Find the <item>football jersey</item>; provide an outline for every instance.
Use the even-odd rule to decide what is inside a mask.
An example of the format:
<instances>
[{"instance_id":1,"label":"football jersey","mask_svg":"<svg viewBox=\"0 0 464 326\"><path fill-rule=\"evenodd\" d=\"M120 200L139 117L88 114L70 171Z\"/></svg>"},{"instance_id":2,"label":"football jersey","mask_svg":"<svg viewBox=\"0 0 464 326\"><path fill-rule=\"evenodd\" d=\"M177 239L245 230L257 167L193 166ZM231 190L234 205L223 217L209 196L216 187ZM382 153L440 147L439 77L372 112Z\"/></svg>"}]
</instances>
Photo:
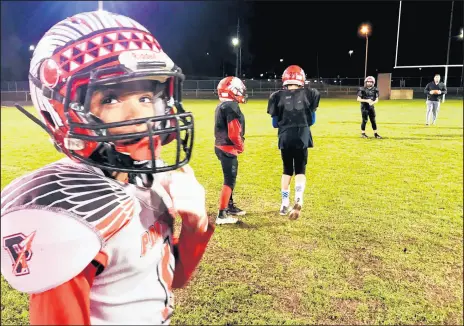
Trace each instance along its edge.
<instances>
[{"instance_id":1,"label":"football jersey","mask_svg":"<svg viewBox=\"0 0 464 326\"><path fill-rule=\"evenodd\" d=\"M268 104L267 113L273 117L277 117L278 129L278 145L279 149L300 149L311 148L314 146L310 127L313 123L312 113L316 111L319 105L320 98L320 94L316 89L301 88L293 90L283 89L275 92L270 96Z\"/></svg>"},{"instance_id":2,"label":"football jersey","mask_svg":"<svg viewBox=\"0 0 464 326\"><path fill-rule=\"evenodd\" d=\"M131 184L124 184L106 177L101 170L75 163L66 158L17 179L5 188L1 194L2 234L3 247L2 258L2 274L13 273L9 278L25 278L20 282L27 282L27 277L54 277L46 275L33 275L40 269L41 255L47 254L45 249L35 246L36 242L44 243L46 239L40 239L40 231L29 230L27 225L18 224L16 230L9 229L9 235L3 232L5 217L19 211L25 214L34 210L36 219L57 215L64 220L71 219L80 223L96 234L102 243L100 254L107 256L107 262L102 272L96 276L90 291L90 316L92 324L155 324L168 323L173 310L173 295L171 290L175 265L173 250L173 217L169 210L173 203L154 186L150 189L144 188ZM63 244L66 249L66 239L62 239L58 233L55 246ZM9 255L13 270L5 265ZM24 256L22 265L18 263L20 253ZM49 266L51 276L57 266ZM29 243L28 249L22 250L24 243ZM73 248L67 248L69 255L73 254ZM35 238L29 241L31 233ZM52 245L55 240L49 239Z\"/></svg>"},{"instance_id":3,"label":"football jersey","mask_svg":"<svg viewBox=\"0 0 464 326\"><path fill-rule=\"evenodd\" d=\"M308 127L312 121L311 112L316 111L319 105L320 95L316 89L301 88L293 90L283 89L275 92L270 96L268 104L267 113L272 117L277 116L278 118L279 133L284 132L286 129L294 127Z\"/></svg>"},{"instance_id":4,"label":"football jersey","mask_svg":"<svg viewBox=\"0 0 464 326\"><path fill-rule=\"evenodd\" d=\"M370 88L365 87L361 87L358 89L357 96L361 97L361 99L370 99L374 102L379 96L379 90L374 86ZM366 110L364 109L374 108L374 105L370 106L369 103L361 102L361 109Z\"/></svg>"},{"instance_id":5,"label":"football jersey","mask_svg":"<svg viewBox=\"0 0 464 326\"><path fill-rule=\"evenodd\" d=\"M230 139L228 133L228 124L233 120L237 119L241 126L241 131L240 136L243 138L245 134L245 119L243 115L237 102L231 101L220 102L216 108L215 113L215 126L214 130L215 138L215 145L235 145Z\"/></svg>"},{"instance_id":6,"label":"football jersey","mask_svg":"<svg viewBox=\"0 0 464 326\"><path fill-rule=\"evenodd\" d=\"M236 155L235 149L242 146L242 144L245 138L245 118L237 102L231 101L225 101L217 105L215 112L215 123L214 128L215 146L225 151Z\"/></svg>"}]
</instances>

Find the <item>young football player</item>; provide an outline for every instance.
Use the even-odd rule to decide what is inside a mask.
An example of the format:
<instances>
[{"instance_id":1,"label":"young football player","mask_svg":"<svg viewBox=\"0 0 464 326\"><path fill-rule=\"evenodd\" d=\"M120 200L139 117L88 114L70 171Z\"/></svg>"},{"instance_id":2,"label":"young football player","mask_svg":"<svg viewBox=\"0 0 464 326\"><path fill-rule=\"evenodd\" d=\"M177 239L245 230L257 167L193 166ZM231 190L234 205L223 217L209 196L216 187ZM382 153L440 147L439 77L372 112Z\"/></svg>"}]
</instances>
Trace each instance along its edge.
<instances>
[{"instance_id":1,"label":"young football player","mask_svg":"<svg viewBox=\"0 0 464 326\"><path fill-rule=\"evenodd\" d=\"M235 186L238 170L238 160L237 156L244 151L245 118L240 109L239 103L246 103L247 97L246 88L242 81L236 77L230 76L221 80L217 87L218 94L220 102L216 108L215 115L215 125L214 129L215 139L215 153L221 164L223 172L224 180L220 198L218 214L216 220L216 224L236 224L239 220L230 215L245 215L246 212L237 207L234 202L232 194Z\"/></svg>"},{"instance_id":2,"label":"young football player","mask_svg":"<svg viewBox=\"0 0 464 326\"><path fill-rule=\"evenodd\" d=\"M374 106L379 100L379 92L375 86L375 79L372 75L365 78L365 86L358 89L357 97L357 101L361 103L362 125L361 123L361 138L368 138L365 132L365 130L368 119L370 119L375 138L381 139L382 137L377 133L376 115Z\"/></svg>"},{"instance_id":3,"label":"young football player","mask_svg":"<svg viewBox=\"0 0 464 326\"><path fill-rule=\"evenodd\" d=\"M274 128L278 128L278 146L281 152L281 156L283 164L283 174L281 180L281 191L282 201L280 209L280 215L287 215L290 210L289 218L289 219L296 220L300 215L303 203L303 196L306 180L306 169L308 149L313 147L313 142L310 128L315 122L316 117L315 113L319 105L320 95L316 89L305 88L305 74L302 68L296 65L291 65L283 73L282 78L284 89L278 91L270 95L267 112L272 118L272 123ZM290 185L293 174L295 177L295 199L293 207L290 209Z\"/></svg>"},{"instance_id":4,"label":"young football player","mask_svg":"<svg viewBox=\"0 0 464 326\"><path fill-rule=\"evenodd\" d=\"M441 78L440 74L435 74L434 80L426 85L424 92L427 96L426 105L427 109L426 110L426 125L435 124L438 116L439 108L440 110L440 105L443 95L447 93L447 89L445 84L440 82L440 78Z\"/></svg>"},{"instance_id":5,"label":"young football player","mask_svg":"<svg viewBox=\"0 0 464 326\"><path fill-rule=\"evenodd\" d=\"M21 177L9 184L1 193L1 234L3 245L1 253L1 272L10 285L17 290L30 294L30 323L34 325L145 324L168 324L173 311L173 288L183 287L190 279L201 259L214 229L206 214L204 189L198 182L188 164L192 148L193 119L191 114L184 111L181 101L183 73L164 52L152 34L136 21L124 16L103 11L96 11L79 14L59 22L44 35L34 51L29 72L30 87L33 103L41 118L37 119L22 108L17 107L46 130L57 149L68 157ZM177 152L176 160L166 162L163 154L170 143ZM173 238L174 217L178 214L182 220L179 238Z\"/></svg>"}]
</instances>

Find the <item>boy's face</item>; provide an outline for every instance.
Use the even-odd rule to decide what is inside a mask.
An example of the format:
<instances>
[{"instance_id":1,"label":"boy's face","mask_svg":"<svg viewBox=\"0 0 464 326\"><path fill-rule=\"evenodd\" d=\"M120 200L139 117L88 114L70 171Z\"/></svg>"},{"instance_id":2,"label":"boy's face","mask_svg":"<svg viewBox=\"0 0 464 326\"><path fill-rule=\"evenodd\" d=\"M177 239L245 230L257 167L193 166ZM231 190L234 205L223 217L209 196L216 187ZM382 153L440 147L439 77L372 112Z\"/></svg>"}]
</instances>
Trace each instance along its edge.
<instances>
[{"instance_id":1,"label":"boy's face","mask_svg":"<svg viewBox=\"0 0 464 326\"><path fill-rule=\"evenodd\" d=\"M166 104L165 100L161 96L164 85L162 83L157 95L151 83L143 83L130 82L123 84L113 85L96 90L92 95L90 107L90 112L105 123L111 123L160 116L165 114ZM125 142L115 142L116 149L121 152L128 152L132 158L138 160L147 160L151 159L151 155L148 137L137 140ZM135 124L125 126L110 128L108 132L113 135L117 135L144 132L148 131L148 127L151 123L151 128L156 129L158 122ZM155 155L158 156L160 152L160 141L159 136L153 136L155 147Z\"/></svg>"}]
</instances>

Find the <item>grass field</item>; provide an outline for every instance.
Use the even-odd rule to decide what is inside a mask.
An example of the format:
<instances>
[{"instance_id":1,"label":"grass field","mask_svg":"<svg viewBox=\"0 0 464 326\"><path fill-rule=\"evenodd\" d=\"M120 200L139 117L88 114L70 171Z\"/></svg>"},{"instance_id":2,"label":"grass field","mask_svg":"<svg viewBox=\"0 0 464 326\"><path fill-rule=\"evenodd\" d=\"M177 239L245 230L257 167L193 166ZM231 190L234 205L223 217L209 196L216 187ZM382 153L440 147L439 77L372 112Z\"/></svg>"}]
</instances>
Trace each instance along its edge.
<instances>
[{"instance_id":1,"label":"grass field","mask_svg":"<svg viewBox=\"0 0 464 326\"><path fill-rule=\"evenodd\" d=\"M463 324L463 101L450 100L442 105L437 126L425 127L425 100L379 102L376 108L379 131L383 140L359 138L360 110L356 101L322 99L317 114L317 123L312 129L315 147L309 151L304 207L300 220L290 221L279 215L281 164L275 131L266 112L267 101L251 101L242 107L247 122L245 152L239 159L239 175L234 196L240 207L248 211L241 226L221 226L217 228L195 278L185 289L176 291L176 309L172 324L416 324ZM1 189L15 178L61 157L47 139L46 134L15 109L1 108ZM222 173L213 149L213 123L216 101L185 101L185 107L195 113L196 135L192 166L207 192L207 208L211 216L215 215L222 181ZM28 324L27 297L12 290L2 277L1 324ZM292 182L291 199L295 195ZM367 132L372 135L369 123Z\"/></svg>"}]
</instances>

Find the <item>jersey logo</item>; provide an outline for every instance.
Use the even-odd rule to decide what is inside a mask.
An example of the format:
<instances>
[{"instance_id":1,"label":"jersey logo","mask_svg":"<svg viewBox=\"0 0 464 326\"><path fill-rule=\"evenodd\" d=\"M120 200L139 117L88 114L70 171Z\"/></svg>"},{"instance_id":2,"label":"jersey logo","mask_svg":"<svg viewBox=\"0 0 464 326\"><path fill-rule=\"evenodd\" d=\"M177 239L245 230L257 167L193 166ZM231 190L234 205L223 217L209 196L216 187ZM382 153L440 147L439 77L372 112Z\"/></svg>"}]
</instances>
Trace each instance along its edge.
<instances>
[{"instance_id":1,"label":"jersey logo","mask_svg":"<svg viewBox=\"0 0 464 326\"><path fill-rule=\"evenodd\" d=\"M144 257L148 250L154 247L158 240L162 239L163 237L169 229L168 225L157 220L155 223L149 226L148 231L145 231L141 236L141 253L140 257Z\"/></svg>"},{"instance_id":2,"label":"jersey logo","mask_svg":"<svg viewBox=\"0 0 464 326\"><path fill-rule=\"evenodd\" d=\"M23 233L19 233L4 237L3 240L3 248L8 252L13 263L12 266L13 268L12 273L16 276L21 276L30 274L30 270L27 262L31 259L33 253L31 249L33 240L37 231L35 231L30 234L26 237Z\"/></svg>"}]
</instances>

